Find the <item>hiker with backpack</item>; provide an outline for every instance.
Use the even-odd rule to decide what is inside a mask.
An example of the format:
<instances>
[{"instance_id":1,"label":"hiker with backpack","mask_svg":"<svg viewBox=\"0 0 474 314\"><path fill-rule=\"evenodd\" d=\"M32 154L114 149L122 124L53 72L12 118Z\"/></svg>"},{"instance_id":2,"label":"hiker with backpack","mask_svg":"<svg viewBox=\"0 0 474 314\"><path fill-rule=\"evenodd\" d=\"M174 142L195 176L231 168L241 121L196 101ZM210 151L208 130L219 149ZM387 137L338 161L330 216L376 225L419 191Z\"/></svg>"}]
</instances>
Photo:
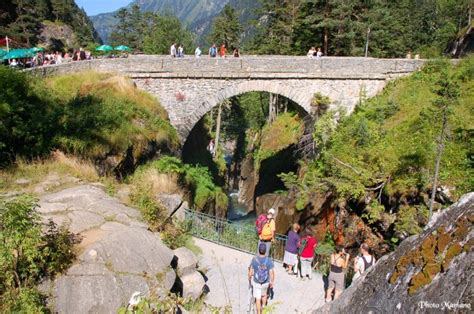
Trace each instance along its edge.
<instances>
[{"instance_id":1,"label":"hiker with backpack","mask_svg":"<svg viewBox=\"0 0 474 314\"><path fill-rule=\"evenodd\" d=\"M293 274L293 267L297 264L298 244L300 238L298 234L300 228L300 224L294 223L291 230L288 233L285 249L284 257L283 262L286 266L286 271L287 269L288 274Z\"/></svg>"},{"instance_id":2,"label":"hiker with backpack","mask_svg":"<svg viewBox=\"0 0 474 314\"><path fill-rule=\"evenodd\" d=\"M209 50L209 57L213 58L217 57L217 48L215 44L212 44L212 45Z\"/></svg>"},{"instance_id":3,"label":"hiker with backpack","mask_svg":"<svg viewBox=\"0 0 474 314\"><path fill-rule=\"evenodd\" d=\"M275 279L274 266L273 261L269 257L265 255L266 251L266 245L262 243L258 247L258 255L253 258L250 264L248 271L248 279L253 290L253 297L255 298L256 310L256 314L261 314L263 309L266 305L267 301L267 291L269 288L273 288Z\"/></svg>"},{"instance_id":4,"label":"hiker with backpack","mask_svg":"<svg viewBox=\"0 0 474 314\"><path fill-rule=\"evenodd\" d=\"M256 221L256 231L259 237L258 248L263 243L266 247L265 256L269 256L270 252L271 244L274 240L276 227L274 217L275 213L275 209L270 208L265 216L265 214L260 214Z\"/></svg>"},{"instance_id":5,"label":"hiker with backpack","mask_svg":"<svg viewBox=\"0 0 474 314\"><path fill-rule=\"evenodd\" d=\"M361 255L355 258L354 261L354 273L353 282L357 279L369 268L375 264L375 259L369 252L369 248L368 244L364 243L363 242L360 246L360 251Z\"/></svg>"},{"instance_id":6,"label":"hiker with backpack","mask_svg":"<svg viewBox=\"0 0 474 314\"><path fill-rule=\"evenodd\" d=\"M315 249L317 245L317 240L313 237L310 229L306 229L304 236L300 239L298 247L298 253L300 257L301 269L301 279L304 280L307 276L311 281L312 277L312 263L314 256Z\"/></svg>"}]
</instances>

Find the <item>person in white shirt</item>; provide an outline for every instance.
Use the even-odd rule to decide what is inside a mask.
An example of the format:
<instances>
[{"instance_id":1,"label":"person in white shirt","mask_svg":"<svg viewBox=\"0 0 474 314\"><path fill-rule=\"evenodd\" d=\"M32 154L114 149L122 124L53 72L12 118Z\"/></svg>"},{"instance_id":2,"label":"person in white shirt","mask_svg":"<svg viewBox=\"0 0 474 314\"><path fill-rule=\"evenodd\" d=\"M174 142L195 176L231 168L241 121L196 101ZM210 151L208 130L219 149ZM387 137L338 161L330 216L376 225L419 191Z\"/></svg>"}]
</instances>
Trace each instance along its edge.
<instances>
[{"instance_id":1,"label":"person in white shirt","mask_svg":"<svg viewBox=\"0 0 474 314\"><path fill-rule=\"evenodd\" d=\"M322 57L323 53L322 54L321 48L318 47L316 53L316 57L318 58Z\"/></svg>"},{"instance_id":2,"label":"person in white shirt","mask_svg":"<svg viewBox=\"0 0 474 314\"><path fill-rule=\"evenodd\" d=\"M366 271L375 264L376 260L375 259L369 252L369 247L366 243L362 243L360 247L360 251L361 255L355 258L354 263L354 273L353 282L357 279Z\"/></svg>"},{"instance_id":3,"label":"person in white shirt","mask_svg":"<svg viewBox=\"0 0 474 314\"><path fill-rule=\"evenodd\" d=\"M176 42L175 44L174 42L170 48L170 56L173 57L177 57Z\"/></svg>"},{"instance_id":4,"label":"person in white shirt","mask_svg":"<svg viewBox=\"0 0 474 314\"><path fill-rule=\"evenodd\" d=\"M195 49L195 57L198 58L200 57L202 52L199 46Z\"/></svg>"}]
</instances>

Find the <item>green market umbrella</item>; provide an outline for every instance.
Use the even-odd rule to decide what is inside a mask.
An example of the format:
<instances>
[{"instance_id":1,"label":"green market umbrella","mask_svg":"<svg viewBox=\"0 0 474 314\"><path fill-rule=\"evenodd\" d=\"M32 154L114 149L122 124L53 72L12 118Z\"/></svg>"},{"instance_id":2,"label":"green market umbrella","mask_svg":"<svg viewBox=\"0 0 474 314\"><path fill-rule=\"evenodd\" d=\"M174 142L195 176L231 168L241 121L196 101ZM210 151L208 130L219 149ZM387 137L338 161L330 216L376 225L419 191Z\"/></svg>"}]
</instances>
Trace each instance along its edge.
<instances>
[{"instance_id":1,"label":"green market umbrella","mask_svg":"<svg viewBox=\"0 0 474 314\"><path fill-rule=\"evenodd\" d=\"M0 49L0 58L4 58L2 57L7 54L7 51L2 49Z\"/></svg>"},{"instance_id":2,"label":"green market umbrella","mask_svg":"<svg viewBox=\"0 0 474 314\"><path fill-rule=\"evenodd\" d=\"M34 55L34 53L28 49L15 49L13 50L12 50L3 56L3 60L15 59L20 58L26 58L33 57Z\"/></svg>"},{"instance_id":3,"label":"green market umbrella","mask_svg":"<svg viewBox=\"0 0 474 314\"><path fill-rule=\"evenodd\" d=\"M34 53L40 52L44 51L44 48L38 47L32 47L34 48L30 48L29 50Z\"/></svg>"},{"instance_id":4,"label":"green market umbrella","mask_svg":"<svg viewBox=\"0 0 474 314\"><path fill-rule=\"evenodd\" d=\"M97 46L96 51L108 52L113 51L113 47L109 45L102 45L98 47Z\"/></svg>"},{"instance_id":5,"label":"green market umbrella","mask_svg":"<svg viewBox=\"0 0 474 314\"><path fill-rule=\"evenodd\" d=\"M115 47L115 50L118 51L130 51L131 49L130 47L123 45L122 45Z\"/></svg>"}]
</instances>

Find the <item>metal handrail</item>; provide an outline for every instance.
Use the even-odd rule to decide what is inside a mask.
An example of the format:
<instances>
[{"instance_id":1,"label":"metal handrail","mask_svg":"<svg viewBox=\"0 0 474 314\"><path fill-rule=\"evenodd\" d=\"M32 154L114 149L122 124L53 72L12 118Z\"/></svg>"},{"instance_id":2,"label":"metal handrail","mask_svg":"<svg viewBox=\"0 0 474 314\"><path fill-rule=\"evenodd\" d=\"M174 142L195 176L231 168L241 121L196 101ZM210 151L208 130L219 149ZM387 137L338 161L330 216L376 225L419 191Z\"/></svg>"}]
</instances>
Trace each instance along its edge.
<instances>
[{"instance_id":1,"label":"metal handrail","mask_svg":"<svg viewBox=\"0 0 474 314\"><path fill-rule=\"evenodd\" d=\"M186 230L196 237L200 238L225 246L238 250L252 254L256 254L257 249L258 237L256 231L252 226L237 224L229 220L223 218L219 218L205 213L195 211L190 209L186 209L184 223ZM287 235L275 234L275 240L272 244L272 248L270 253L273 259L277 261L283 261L284 251L287 239Z\"/></svg>"}]
</instances>

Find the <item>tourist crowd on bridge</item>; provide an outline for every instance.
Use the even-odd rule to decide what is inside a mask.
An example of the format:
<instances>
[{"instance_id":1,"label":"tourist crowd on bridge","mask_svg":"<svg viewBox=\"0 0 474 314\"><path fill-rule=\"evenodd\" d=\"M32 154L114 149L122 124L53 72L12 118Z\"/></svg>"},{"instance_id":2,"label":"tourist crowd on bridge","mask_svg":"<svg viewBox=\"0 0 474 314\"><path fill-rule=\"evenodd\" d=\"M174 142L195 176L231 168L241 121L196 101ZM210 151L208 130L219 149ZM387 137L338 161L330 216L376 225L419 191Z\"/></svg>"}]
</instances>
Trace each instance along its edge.
<instances>
[{"instance_id":1,"label":"tourist crowd on bridge","mask_svg":"<svg viewBox=\"0 0 474 314\"><path fill-rule=\"evenodd\" d=\"M35 53L32 57L18 58L9 59L7 64L11 67L20 68L27 68L60 64L76 61L90 60L93 59L91 52L82 48L75 50L70 50L65 52L55 51L46 52L44 51L39 51Z\"/></svg>"},{"instance_id":2,"label":"tourist crowd on bridge","mask_svg":"<svg viewBox=\"0 0 474 314\"><path fill-rule=\"evenodd\" d=\"M272 246L276 241L276 226L275 222L276 210L271 207L266 214L259 215L255 224L258 236L257 253L252 259L248 268L249 293L250 291L249 310L255 305L256 313L260 314L274 294L273 288L278 281L275 274L275 265L272 256ZM309 226L301 233L301 226L295 222L288 233L283 261L286 273L290 276L294 276L302 281L313 279L313 269L316 264L314 258L318 242ZM336 246L334 252L330 255L329 270L327 277L327 288L325 292L325 301L330 302L338 298L346 287L346 274L351 257L342 246ZM375 259L370 253L370 247L365 243L361 243L359 250L360 254L354 258L353 265L354 274L352 280L354 282L359 279L364 272L375 264Z\"/></svg>"}]
</instances>

